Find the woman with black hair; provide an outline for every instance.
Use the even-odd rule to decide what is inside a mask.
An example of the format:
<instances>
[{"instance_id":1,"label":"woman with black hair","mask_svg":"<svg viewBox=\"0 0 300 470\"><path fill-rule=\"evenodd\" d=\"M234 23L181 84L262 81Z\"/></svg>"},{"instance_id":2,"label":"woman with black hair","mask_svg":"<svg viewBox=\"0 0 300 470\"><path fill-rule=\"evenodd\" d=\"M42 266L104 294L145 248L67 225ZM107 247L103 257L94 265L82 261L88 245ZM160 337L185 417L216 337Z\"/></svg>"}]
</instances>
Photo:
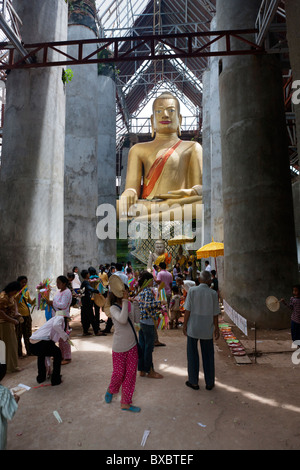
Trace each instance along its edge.
<instances>
[{"instance_id":1,"label":"woman with black hair","mask_svg":"<svg viewBox=\"0 0 300 470\"><path fill-rule=\"evenodd\" d=\"M35 305L36 299L32 298L31 297L27 286L28 280L27 276L22 275L17 278L17 282L20 282L21 289L16 298L18 310L23 319L23 322L21 322L16 326L16 330L18 345L18 355L21 359L23 357L22 344L22 337L23 339L25 348L28 356L31 355L29 345L29 338L32 333L32 320L30 308Z\"/></svg>"},{"instance_id":2,"label":"woman with black hair","mask_svg":"<svg viewBox=\"0 0 300 470\"><path fill-rule=\"evenodd\" d=\"M15 297L21 289L20 282L15 281L8 284L0 294L0 339L6 344L6 357L7 373L16 372L22 370L18 366L18 347L15 326L19 324L19 322L23 320L21 315L19 314Z\"/></svg>"}]
</instances>

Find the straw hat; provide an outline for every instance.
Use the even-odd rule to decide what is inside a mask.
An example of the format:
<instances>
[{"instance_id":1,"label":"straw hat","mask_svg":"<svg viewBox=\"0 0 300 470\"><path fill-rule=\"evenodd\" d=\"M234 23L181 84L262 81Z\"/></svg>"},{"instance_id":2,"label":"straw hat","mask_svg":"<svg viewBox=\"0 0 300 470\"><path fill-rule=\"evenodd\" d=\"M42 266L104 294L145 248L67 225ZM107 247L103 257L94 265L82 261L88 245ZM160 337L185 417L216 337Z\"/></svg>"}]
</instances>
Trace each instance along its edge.
<instances>
[{"instance_id":1,"label":"straw hat","mask_svg":"<svg viewBox=\"0 0 300 470\"><path fill-rule=\"evenodd\" d=\"M93 294L94 303L99 307L103 307L105 303L105 297L101 294L100 293L98 294L94 293L96 294Z\"/></svg>"},{"instance_id":2,"label":"straw hat","mask_svg":"<svg viewBox=\"0 0 300 470\"><path fill-rule=\"evenodd\" d=\"M274 312L278 311L280 307L280 303L278 299L274 296L268 296L266 300L266 305L269 310L273 312Z\"/></svg>"},{"instance_id":3,"label":"straw hat","mask_svg":"<svg viewBox=\"0 0 300 470\"><path fill-rule=\"evenodd\" d=\"M121 278L117 275L113 274L115 275L110 276L109 281L110 290L116 297L121 298L122 298L125 291L125 287L124 283Z\"/></svg>"}]
</instances>

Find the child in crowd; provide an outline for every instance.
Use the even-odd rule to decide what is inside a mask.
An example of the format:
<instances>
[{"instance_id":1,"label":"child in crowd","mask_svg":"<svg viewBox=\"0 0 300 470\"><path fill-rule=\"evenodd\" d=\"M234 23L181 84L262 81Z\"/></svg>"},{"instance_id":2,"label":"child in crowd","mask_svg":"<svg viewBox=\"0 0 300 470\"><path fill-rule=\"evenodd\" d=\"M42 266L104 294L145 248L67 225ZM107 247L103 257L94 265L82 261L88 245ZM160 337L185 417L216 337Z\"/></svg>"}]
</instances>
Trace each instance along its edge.
<instances>
[{"instance_id":1,"label":"child in crowd","mask_svg":"<svg viewBox=\"0 0 300 470\"><path fill-rule=\"evenodd\" d=\"M80 297L80 289L77 289L77 292L73 287L73 282L75 278L75 277L74 273L70 273L72 272L68 273L67 272L67 276L68 282L69 282L68 287L71 292L72 296L72 299L70 307L79 307Z\"/></svg>"},{"instance_id":2,"label":"child in crowd","mask_svg":"<svg viewBox=\"0 0 300 470\"><path fill-rule=\"evenodd\" d=\"M0 384L0 450L5 450L7 445L7 421L12 419L16 412L18 407L19 396L11 393L9 389ZM0 383L6 374L6 349L4 341L0 341Z\"/></svg>"},{"instance_id":3,"label":"child in crowd","mask_svg":"<svg viewBox=\"0 0 300 470\"><path fill-rule=\"evenodd\" d=\"M292 290L293 295L290 299L289 304L286 303L285 299L283 299L279 300L282 302L290 308L292 312L291 317L291 330L292 340L293 342L298 341L299 341L299 345L297 346L300 346L300 285L296 283L293 287L293 292Z\"/></svg>"},{"instance_id":4,"label":"child in crowd","mask_svg":"<svg viewBox=\"0 0 300 470\"><path fill-rule=\"evenodd\" d=\"M175 328L179 327L178 326L178 321L181 315L180 306L180 301L181 297L179 293L179 289L178 286L173 286L172 290L173 294L173 295L170 302L169 313L169 329L173 329L175 322Z\"/></svg>"},{"instance_id":5,"label":"child in crowd","mask_svg":"<svg viewBox=\"0 0 300 470\"><path fill-rule=\"evenodd\" d=\"M73 269L74 278L72 280L72 287L77 294L79 293L81 284L78 272L79 272L79 269L76 265Z\"/></svg>"}]
</instances>

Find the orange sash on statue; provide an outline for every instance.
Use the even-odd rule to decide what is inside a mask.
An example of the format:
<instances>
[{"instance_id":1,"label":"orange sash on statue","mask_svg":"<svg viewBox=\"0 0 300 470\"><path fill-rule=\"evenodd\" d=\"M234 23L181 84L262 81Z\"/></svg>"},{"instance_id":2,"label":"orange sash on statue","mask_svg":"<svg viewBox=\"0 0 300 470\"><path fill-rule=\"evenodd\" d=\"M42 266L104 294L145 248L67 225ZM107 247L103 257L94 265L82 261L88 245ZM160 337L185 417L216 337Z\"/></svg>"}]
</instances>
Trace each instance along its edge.
<instances>
[{"instance_id":1,"label":"orange sash on statue","mask_svg":"<svg viewBox=\"0 0 300 470\"><path fill-rule=\"evenodd\" d=\"M158 179L161 174L165 164L169 158L182 141L180 139L176 144L169 149L164 156L161 156L156 159L152 165L147 175L144 179L142 198L145 199L150 195Z\"/></svg>"}]
</instances>

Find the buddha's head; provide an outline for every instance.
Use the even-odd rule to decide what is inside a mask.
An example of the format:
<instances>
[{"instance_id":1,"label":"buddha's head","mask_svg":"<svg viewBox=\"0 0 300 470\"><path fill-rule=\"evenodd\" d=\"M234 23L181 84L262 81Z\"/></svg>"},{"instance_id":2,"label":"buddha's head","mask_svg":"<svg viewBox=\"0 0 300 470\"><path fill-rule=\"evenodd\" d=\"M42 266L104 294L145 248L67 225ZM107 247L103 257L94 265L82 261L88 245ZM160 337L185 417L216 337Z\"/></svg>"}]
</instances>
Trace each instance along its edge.
<instances>
[{"instance_id":1,"label":"buddha's head","mask_svg":"<svg viewBox=\"0 0 300 470\"><path fill-rule=\"evenodd\" d=\"M182 117L180 113L180 104L178 99L173 95L169 92L164 92L155 99L153 103L153 113L151 117L152 135L153 138L155 132L162 134L171 134L176 132L179 135L181 135L180 128L182 120Z\"/></svg>"},{"instance_id":2,"label":"buddha's head","mask_svg":"<svg viewBox=\"0 0 300 470\"><path fill-rule=\"evenodd\" d=\"M161 255L165 253L165 244L164 240L160 239L159 239L155 241L155 253L159 255Z\"/></svg>"}]
</instances>

